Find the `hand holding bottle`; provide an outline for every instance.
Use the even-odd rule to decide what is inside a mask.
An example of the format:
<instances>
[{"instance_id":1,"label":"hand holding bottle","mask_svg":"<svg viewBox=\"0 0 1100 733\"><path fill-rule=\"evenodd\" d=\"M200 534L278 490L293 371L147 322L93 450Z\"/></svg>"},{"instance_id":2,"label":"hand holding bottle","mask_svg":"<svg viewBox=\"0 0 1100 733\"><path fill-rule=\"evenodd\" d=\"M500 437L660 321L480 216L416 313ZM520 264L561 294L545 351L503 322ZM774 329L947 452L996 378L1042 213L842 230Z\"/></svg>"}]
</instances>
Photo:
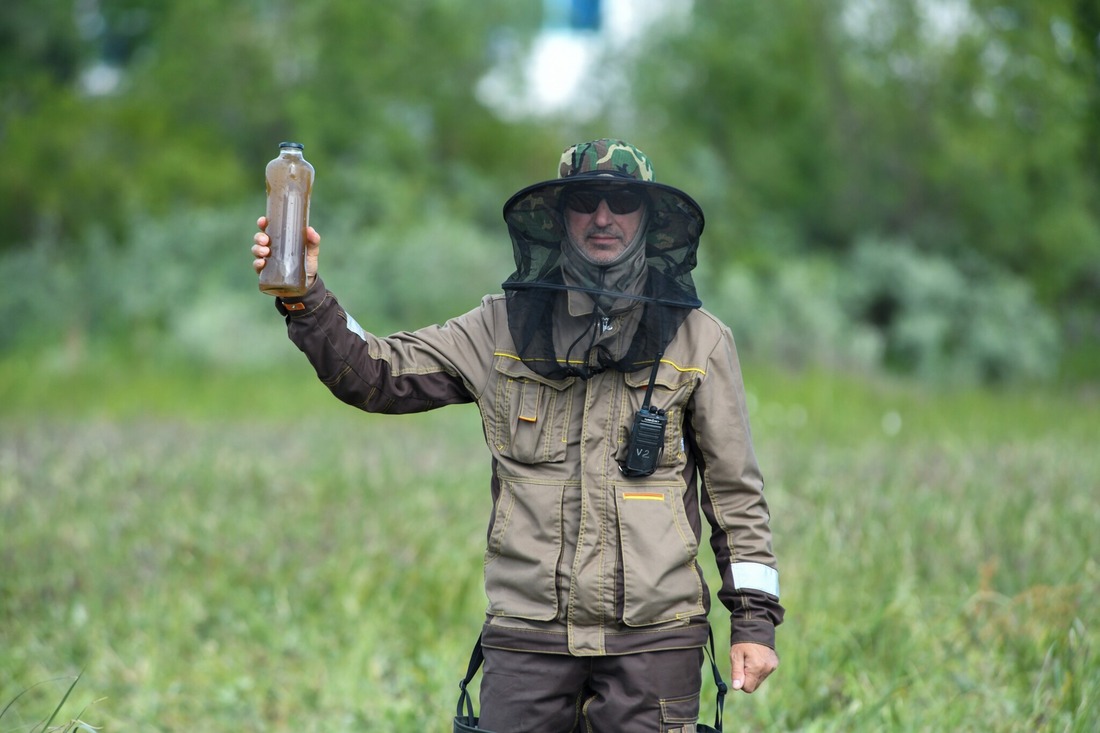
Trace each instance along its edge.
<instances>
[{"instance_id":1,"label":"hand holding bottle","mask_svg":"<svg viewBox=\"0 0 1100 733\"><path fill-rule=\"evenodd\" d=\"M251 250L253 257L253 268L259 275L267 265L267 258L271 255L270 238L266 231L268 223L267 216L258 218L257 225L260 231L254 235ZM318 270L319 250L321 238L319 233L310 225L306 230L305 264L306 282L306 289L311 288L316 278Z\"/></svg>"}]
</instances>

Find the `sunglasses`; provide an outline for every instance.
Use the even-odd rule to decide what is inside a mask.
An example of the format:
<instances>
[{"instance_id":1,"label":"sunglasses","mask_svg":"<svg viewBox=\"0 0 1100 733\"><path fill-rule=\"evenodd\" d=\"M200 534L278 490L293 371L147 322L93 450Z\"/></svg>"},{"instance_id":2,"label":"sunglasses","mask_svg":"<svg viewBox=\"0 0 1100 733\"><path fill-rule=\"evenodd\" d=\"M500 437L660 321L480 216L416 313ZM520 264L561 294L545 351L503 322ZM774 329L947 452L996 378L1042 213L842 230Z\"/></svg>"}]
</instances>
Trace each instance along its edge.
<instances>
[{"instance_id":1,"label":"sunglasses","mask_svg":"<svg viewBox=\"0 0 1100 733\"><path fill-rule=\"evenodd\" d=\"M617 189L577 189L568 192L565 197L565 206L576 212L590 214L596 211L601 201L606 201L611 212L617 215L629 214L638 210L644 202L644 194L636 189L625 188Z\"/></svg>"}]
</instances>

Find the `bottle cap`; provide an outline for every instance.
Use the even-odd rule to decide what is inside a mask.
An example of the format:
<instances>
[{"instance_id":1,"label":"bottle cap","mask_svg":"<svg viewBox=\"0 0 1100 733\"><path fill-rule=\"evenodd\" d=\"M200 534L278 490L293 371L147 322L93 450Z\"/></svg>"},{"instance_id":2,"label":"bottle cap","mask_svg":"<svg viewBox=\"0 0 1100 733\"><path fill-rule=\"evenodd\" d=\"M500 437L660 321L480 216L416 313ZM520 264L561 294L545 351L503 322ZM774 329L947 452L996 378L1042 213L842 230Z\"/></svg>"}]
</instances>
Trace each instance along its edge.
<instances>
[{"instance_id":1,"label":"bottle cap","mask_svg":"<svg viewBox=\"0 0 1100 733\"><path fill-rule=\"evenodd\" d=\"M304 145L300 143L294 142L288 142L284 141L279 144L279 148L295 148L300 150L304 150Z\"/></svg>"}]
</instances>

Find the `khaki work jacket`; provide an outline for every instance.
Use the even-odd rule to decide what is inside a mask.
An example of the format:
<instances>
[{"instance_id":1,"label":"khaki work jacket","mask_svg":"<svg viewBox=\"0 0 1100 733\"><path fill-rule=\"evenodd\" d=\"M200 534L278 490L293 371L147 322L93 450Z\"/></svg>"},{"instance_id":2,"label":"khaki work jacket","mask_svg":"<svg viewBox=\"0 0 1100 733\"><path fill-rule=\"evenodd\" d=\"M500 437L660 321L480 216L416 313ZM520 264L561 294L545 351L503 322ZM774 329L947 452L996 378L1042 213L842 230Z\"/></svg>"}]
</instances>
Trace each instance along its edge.
<instances>
[{"instance_id":1,"label":"khaki work jacket","mask_svg":"<svg viewBox=\"0 0 1100 733\"><path fill-rule=\"evenodd\" d=\"M477 308L444 324L382 338L364 331L319 280L305 297L278 301L292 339L309 358L322 382L342 401L373 413L411 413L453 404L477 402L492 460L492 511L484 560L485 589L488 599L484 644L501 648L592 655L699 646L706 642L710 596L697 560L704 515L723 582L718 596L732 613L732 641L750 641L774 646L774 628L782 619L767 506L751 440L739 363L730 330L704 310L692 311L666 349L657 372L652 405L666 411L668 424L656 472L645 478L628 478L622 474L632 421L644 398L651 368L632 373L606 371L589 379L549 380L529 370L517 356L508 329L505 297L488 295Z\"/></svg>"}]
</instances>

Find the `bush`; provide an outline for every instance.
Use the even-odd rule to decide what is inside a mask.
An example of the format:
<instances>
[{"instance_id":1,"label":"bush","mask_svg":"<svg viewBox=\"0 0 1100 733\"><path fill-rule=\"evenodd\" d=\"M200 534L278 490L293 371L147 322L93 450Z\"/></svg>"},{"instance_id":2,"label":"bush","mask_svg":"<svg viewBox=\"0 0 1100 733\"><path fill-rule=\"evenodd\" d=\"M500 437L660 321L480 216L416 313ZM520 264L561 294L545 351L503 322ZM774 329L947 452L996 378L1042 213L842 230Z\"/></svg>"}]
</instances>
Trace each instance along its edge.
<instances>
[{"instance_id":1,"label":"bush","mask_svg":"<svg viewBox=\"0 0 1100 733\"><path fill-rule=\"evenodd\" d=\"M1049 378L1056 372L1060 348L1058 328L1052 317L1038 305L1029 286L1022 280L983 262L975 262L966 271L943 257L924 255L906 244L868 239L857 243L847 261L847 286L843 291L843 305L851 320L874 327L883 337L885 365L894 370L936 380L995 383Z\"/></svg>"},{"instance_id":2,"label":"bush","mask_svg":"<svg viewBox=\"0 0 1100 733\"><path fill-rule=\"evenodd\" d=\"M839 260L803 257L763 271L732 266L722 273L705 302L730 324L740 345L748 354L796 366L814 365L867 371L880 367L926 380L968 383L997 383L1051 378L1058 367L1059 331L1053 319L1038 306L1029 287L1021 279L978 262L967 271L942 257L924 255L905 244L869 239L859 242L848 256Z\"/></svg>"},{"instance_id":3,"label":"bush","mask_svg":"<svg viewBox=\"0 0 1100 733\"><path fill-rule=\"evenodd\" d=\"M749 354L793 365L867 371L882 367L924 379L990 383L1051 378L1057 368L1060 332L1021 279L979 263L966 270L942 257L925 255L905 244L866 239L840 260L804 256L753 270L738 264L700 279L706 305L730 324L741 348ZM63 257L46 244L3 255L3 271L17 274L0 294L0 307L19 316L0 323L0 348L25 347L50 352L73 366L90 346L119 347L139 358L154 357L225 364L261 364L276 359L297 359L269 298L258 293L247 250L261 202L252 207L183 210L165 218L139 218L131 223L127 240L116 244L103 231L90 231L81 257ZM414 224L368 226L351 211L334 210L314 219L322 235L322 276L366 329L381 334L438 323L475 307L484 293L497 292L512 268L510 245L503 226L491 232L438 208Z\"/></svg>"},{"instance_id":4,"label":"bush","mask_svg":"<svg viewBox=\"0 0 1100 733\"><path fill-rule=\"evenodd\" d=\"M813 365L845 370L871 371L880 364L883 347L881 335L872 329L852 321L842 307L840 300L840 270L825 259L801 258L770 271L756 271L740 266L728 268L718 279L713 293L703 295L706 306L730 325L740 350L755 357L798 367Z\"/></svg>"},{"instance_id":5,"label":"bush","mask_svg":"<svg viewBox=\"0 0 1100 733\"><path fill-rule=\"evenodd\" d=\"M37 351L70 366L78 366L89 350L110 349L138 357L229 364L259 364L279 358L297 358L297 350L287 344L284 325L268 297L259 293L248 250L262 202L253 207L185 210L160 219L141 217L131 222L125 242L114 242L105 231L90 231L79 256L62 256L59 249L43 244L0 256L3 271L17 274L0 293L0 308L19 316L0 323L0 348ZM379 333L437 323L475 307L486 292L495 292L512 269L510 244L503 228L493 236L441 213L404 228L389 225L365 231L355 217L335 215L316 222L323 237L321 268L325 282L368 329Z\"/></svg>"},{"instance_id":6,"label":"bush","mask_svg":"<svg viewBox=\"0 0 1100 733\"><path fill-rule=\"evenodd\" d=\"M443 321L476 307L484 294L501 292L501 284L514 269L511 245L503 223L494 231L488 231L447 213L441 208L410 225L385 225L368 228L351 227L344 223L352 218L337 215L328 231L322 231L321 271L327 286L340 298L341 302L369 332L382 333L400 329L413 329Z\"/></svg>"},{"instance_id":7,"label":"bush","mask_svg":"<svg viewBox=\"0 0 1100 733\"><path fill-rule=\"evenodd\" d=\"M118 242L102 228L86 231L81 247L58 248L39 241L23 251L3 254L3 270L20 273L0 295L0 305L21 317L7 320L0 328L0 344L6 348L24 348L63 356L68 361L76 363L89 348L120 347L139 356L162 354L174 359L195 354L195 344L177 336L194 333L197 319L230 342L236 351L248 352L256 314L243 305L243 293L256 288L247 251L256 212L239 209L187 209L159 219L140 216L128 224L126 240Z\"/></svg>"}]
</instances>

